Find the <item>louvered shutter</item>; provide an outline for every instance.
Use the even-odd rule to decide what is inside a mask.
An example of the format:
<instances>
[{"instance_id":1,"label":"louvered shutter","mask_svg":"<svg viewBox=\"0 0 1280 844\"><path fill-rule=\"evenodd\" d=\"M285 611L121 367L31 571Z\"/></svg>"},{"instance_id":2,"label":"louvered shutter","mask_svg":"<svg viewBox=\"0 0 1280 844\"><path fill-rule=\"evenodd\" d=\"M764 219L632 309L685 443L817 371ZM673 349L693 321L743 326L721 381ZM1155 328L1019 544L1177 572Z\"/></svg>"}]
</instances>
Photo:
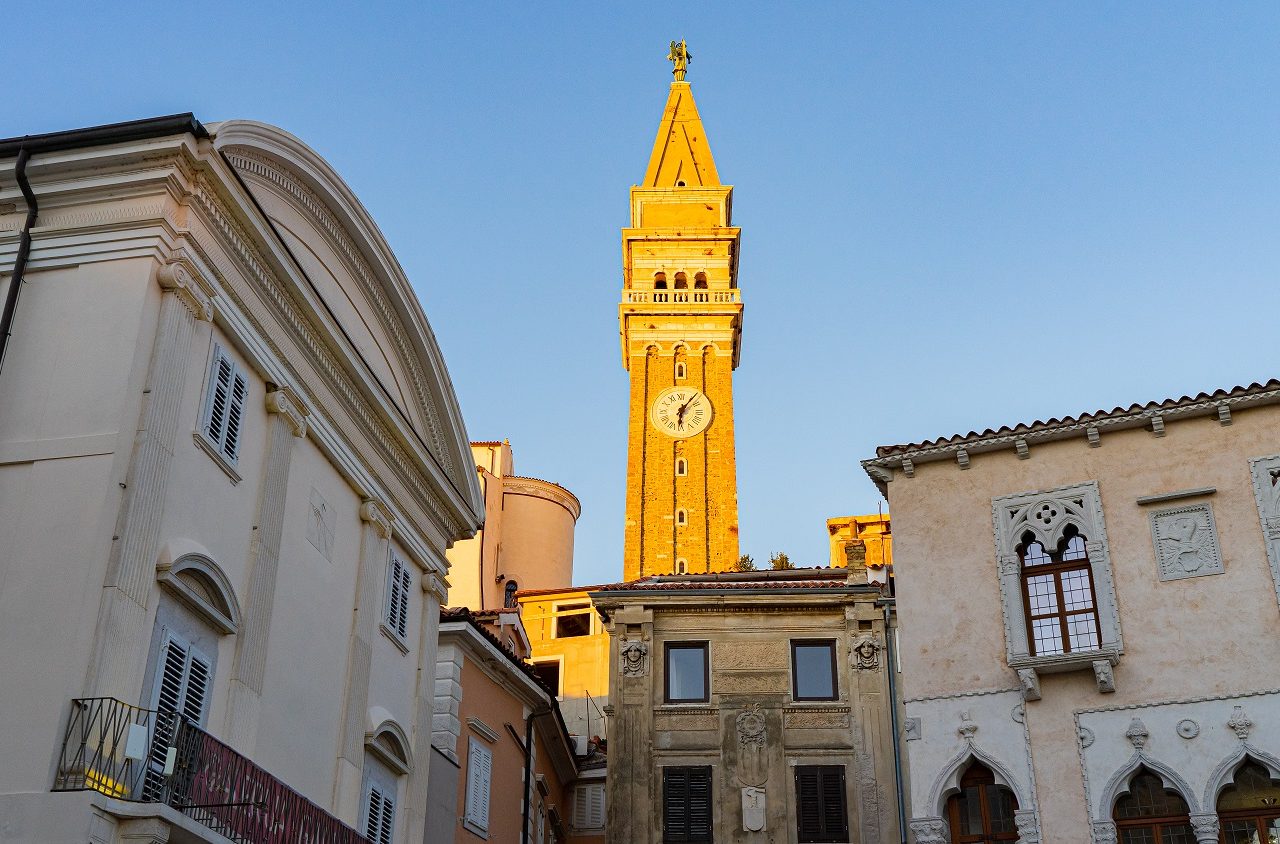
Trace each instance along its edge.
<instances>
[{"instance_id":1,"label":"louvered shutter","mask_svg":"<svg viewBox=\"0 0 1280 844\"><path fill-rule=\"evenodd\" d=\"M798 842L842 842L848 840L847 812L845 802L844 766L798 766L795 770L797 801Z\"/></svg>"},{"instance_id":2,"label":"louvered shutter","mask_svg":"<svg viewBox=\"0 0 1280 844\"><path fill-rule=\"evenodd\" d=\"M710 768L696 768L691 770L689 780L689 842L711 842L712 822Z\"/></svg>"},{"instance_id":3,"label":"louvered shutter","mask_svg":"<svg viewBox=\"0 0 1280 844\"><path fill-rule=\"evenodd\" d=\"M488 828L490 795L490 787L492 756L490 751L473 738L469 740L468 763L468 779L466 797L466 811L465 820L479 829L487 832Z\"/></svg>"},{"instance_id":4,"label":"louvered shutter","mask_svg":"<svg viewBox=\"0 0 1280 844\"><path fill-rule=\"evenodd\" d=\"M244 406L247 395L247 381L243 373L236 371L233 378L230 400L228 404L226 430L225 438L222 447L222 452L232 463L237 460L243 421Z\"/></svg>"},{"instance_id":5,"label":"louvered shutter","mask_svg":"<svg viewBox=\"0 0 1280 844\"><path fill-rule=\"evenodd\" d=\"M364 836L373 844L392 844L394 829L395 801L391 794L376 783L369 780L367 784L366 814L363 829Z\"/></svg>"},{"instance_id":6,"label":"louvered shutter","mask_svg":"<svg viewBox=\"0 0 1280 844\"><path fill-rule=\"evenodd\" d=\"M155 799L163 785L163 771L168 749L175 741L179 719L185 718L198 726L203 726L212 678L212 664L210 660L175 634L168 633L165 637L156 669L154 707L157 711L148 761L145 789L149 799Z\"/></svg>"},{"instance_id":7,"label":"louvered shutter","mask_svg":"<svg viewBox=\"0 0 1280 844\"><path fill-rule=\"evenodd\" d=\"M688 768L680 768L668 767L663 769L663 802L664 824L664 842L676 843L689 841L688 793Z\"/></svg>"},{"instance_id":8,"label":"louvered shutter","mask_svg":"<svg viewBox=\"0 0 1280 844\"><path fill-rule=\"evenodd\" d=\"M205 432L209 440L221 450L226 428L227 415L234 377L234 366L221 350L217 348L212 366L207 410Z\"/></svg>"},{"instance_id":9,"label":"louvered shutter","mask_svg":"<svg viewBox=\"0 0 1280 844\"><path fill-rule=\"evenodd\" d=\"M588 826L598 828L605 826L605 785L592 785L587 788Z\"/></svg>"},{"instance_id":10,"label":"louvered shutter","mask_svg":"<svg viewBox=\"0 0 1280 844\"><path fill-rule=\"evenodd\" d=\"M392 555L389 568L386 619L389 629L402 639L407 636L408 603L412 585L412 576L407 566L397 557Z\"/></svg>"}]
</instances>

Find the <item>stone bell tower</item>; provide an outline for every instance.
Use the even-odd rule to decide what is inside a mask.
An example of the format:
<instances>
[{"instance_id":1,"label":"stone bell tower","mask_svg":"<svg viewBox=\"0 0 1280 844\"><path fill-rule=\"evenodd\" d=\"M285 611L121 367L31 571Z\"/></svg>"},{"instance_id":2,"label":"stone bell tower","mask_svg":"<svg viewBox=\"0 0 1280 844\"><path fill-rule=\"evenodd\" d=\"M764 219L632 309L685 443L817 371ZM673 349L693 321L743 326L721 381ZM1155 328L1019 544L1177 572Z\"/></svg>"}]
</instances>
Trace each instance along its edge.
<instances>
[{"instance_id":1,"label":"stone bell tower","mask_svg":"<svg viewBox=\"0 0 1280 844\"><path fill-rule=\"evenodd\" d=\"M624 284L619 311L622 358L631 378L625 535L624 578L628 580L654 574L715 572L732 569L739 555L732 378L739 361L743 305L737 283L740 230L731 224L732 187L721 183L686 75L688 54L682 42L671 47L675 73L643 183L630 189L630 226L622 230Z\"/></svg>"}]
</instances>

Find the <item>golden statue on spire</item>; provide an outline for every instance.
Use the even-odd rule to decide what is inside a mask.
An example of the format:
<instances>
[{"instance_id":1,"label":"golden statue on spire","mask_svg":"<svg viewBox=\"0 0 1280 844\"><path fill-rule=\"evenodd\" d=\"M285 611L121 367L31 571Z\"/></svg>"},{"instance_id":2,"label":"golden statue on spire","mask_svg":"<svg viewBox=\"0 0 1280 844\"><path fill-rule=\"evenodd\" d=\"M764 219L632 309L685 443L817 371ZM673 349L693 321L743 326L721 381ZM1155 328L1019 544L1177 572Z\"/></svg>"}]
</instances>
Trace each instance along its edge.
<instances>
[{"instance_id":1,"label":"golden statue on spire","mask_svg":"<svg viewBox=\"0 0 1280 844\"><path fill-rule=\"evenodd\" d=\"M673 74L675 81L680 82L685 81L688 65L692 58L692 54L688 51L686 42L683 38L679 43L674 41L670 42L670 50L667 59L674 64Z\"/></svg>"}]
</instances>

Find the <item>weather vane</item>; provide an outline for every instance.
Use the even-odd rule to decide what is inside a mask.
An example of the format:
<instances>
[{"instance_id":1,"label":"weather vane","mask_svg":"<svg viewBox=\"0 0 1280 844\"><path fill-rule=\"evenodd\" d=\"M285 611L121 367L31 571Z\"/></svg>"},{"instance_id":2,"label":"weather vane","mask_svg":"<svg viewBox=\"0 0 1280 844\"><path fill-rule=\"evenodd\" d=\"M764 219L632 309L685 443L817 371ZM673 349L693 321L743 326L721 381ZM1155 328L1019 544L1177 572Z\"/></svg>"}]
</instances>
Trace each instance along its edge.
<instances>
[{"instance_id":1,"label":"weather vane","mask_svg":"<svg viewBox=\"0 0 1280 844\"><path fill-rule=\"evenodd\" d=\"M686 42L683 38L679 43L674 41L670 42L670 50L667 59L674 64L673 75L678 82L685 80L688 65L692 58L692 54L688 51Z\"/></svg>"}]
</instances>

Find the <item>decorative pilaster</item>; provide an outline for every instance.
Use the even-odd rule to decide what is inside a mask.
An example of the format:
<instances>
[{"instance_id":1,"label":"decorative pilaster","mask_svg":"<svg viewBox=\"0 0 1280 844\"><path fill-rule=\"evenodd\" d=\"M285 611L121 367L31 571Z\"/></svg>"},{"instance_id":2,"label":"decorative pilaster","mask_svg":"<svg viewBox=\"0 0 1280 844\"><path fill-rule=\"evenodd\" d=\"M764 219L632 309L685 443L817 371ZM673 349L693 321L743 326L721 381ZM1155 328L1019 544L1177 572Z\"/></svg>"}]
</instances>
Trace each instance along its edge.
<instances>
[{"instance_id":1,"label":"decorative pilaster","mask_svg":"<svg viewBox=\"0 0 1280 844\"><path fill-rule=\"evenodd\" d=\"M137 650L141 646L159 546L159 533L196 322L212 317L211 292L187 267L176 262L160 268L156 278L163 291L154 341L149 361L142 409L115 530L95 637L95 649L86 676L86 694L132 700L140 683Z\"/></svg>"},{"instance_id":2,"label":"decorative pilaster","mask_svg":"<svg viewBox=\"0 0 1280 844\"><path fill-rule=\"evenodd\" d=\"M380 604L380 577L389 557L389 542L393 529L393 518L385 505L375 499L367 499L361 505L359 511L363 524L353 612L354 619L349 645L342 727L335 783L335 810L339 818L352 825L357 822L362 778L366 712L368 703L370 665L372 658L372 643L377 632Z\"/></svg>"},{"instance_id":3,"label":"decorative pilaster","mask_svg":"<svg viewBox=\"0 0 1280 844\"><path fill-rule=\"evenodd\" d=\"M292 390L286 387L266 394L265 405L269 414L266 451L256 519L256 528L250 551L250 575L244 623L237 642L234 670L231 680L231 705L228 710L227 733L231 744L242 752L251 753L255 744L258 715L257 703L263 686L269 632L273 610L284 521L285 504L294 440L305 436L307 410Z\"/></svg>"},{"instance_id":4,"label":"decorative pilaster","mask_svg":"<svg viewBox=\"0 0 1280 844\"><path fill-rule=\"evenodd\" d=\"M428 801L428 779L430 768L430 749L435 708L434 695L441 599L447 595L447 586L435 572L424 572L421 581L424 595L420 631L419 659L415 700L416 709L412 740L415 765L409 773L407 786L408 828L407 841L422 841L426 826L426 809Z\"/></svg>"}]
</instances>

